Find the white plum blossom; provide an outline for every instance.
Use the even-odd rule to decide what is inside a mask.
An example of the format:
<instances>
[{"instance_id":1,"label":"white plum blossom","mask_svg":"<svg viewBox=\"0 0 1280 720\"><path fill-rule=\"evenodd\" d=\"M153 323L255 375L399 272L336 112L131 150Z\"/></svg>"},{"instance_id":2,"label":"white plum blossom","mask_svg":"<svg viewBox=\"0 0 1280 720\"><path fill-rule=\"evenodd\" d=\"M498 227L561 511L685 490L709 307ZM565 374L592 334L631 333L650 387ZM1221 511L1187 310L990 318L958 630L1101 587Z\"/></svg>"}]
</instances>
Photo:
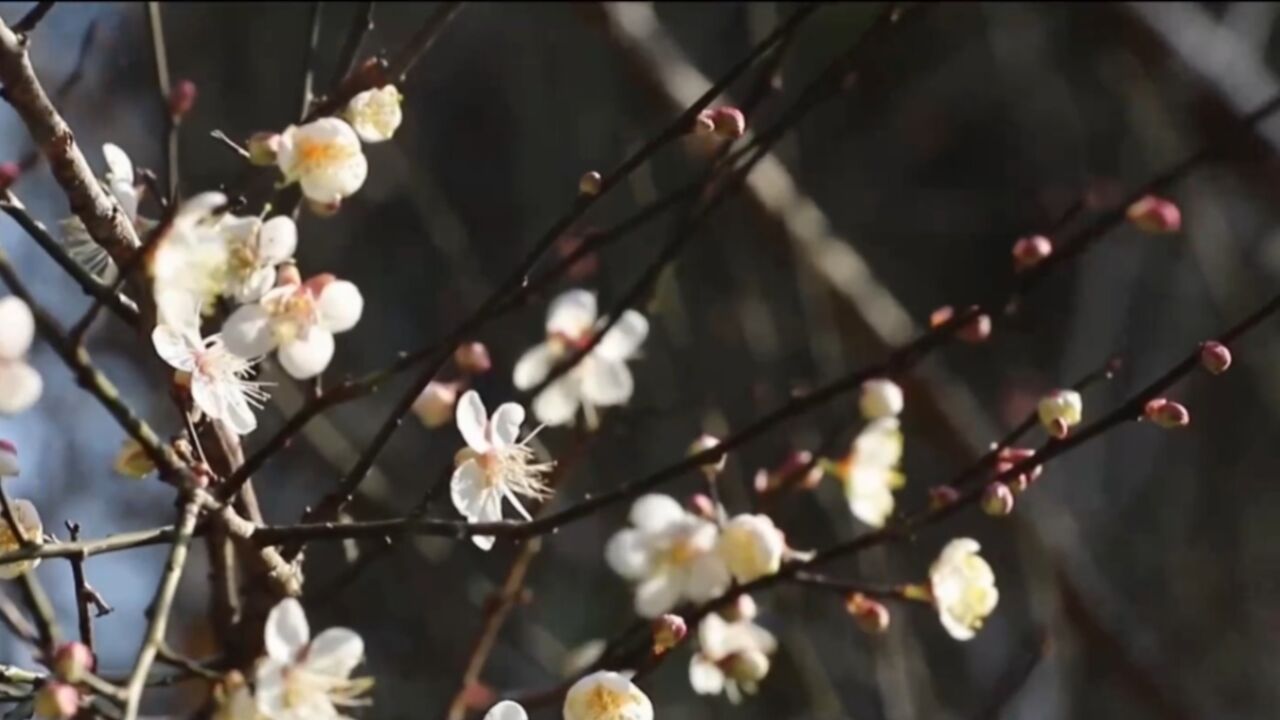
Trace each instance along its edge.
<instances>
[{"instance_id":1,"label":"white plum blossom","mask_svg":"<svg viewBox=\"0 0 1280 720\"><path fill-rule=\"evenodd\" d=\"M843 485L852 514L867 525L877 528L882 527L892 512L895 504L893 492L905 485L905 477L898 469L903 453L903 439L897 418L883 417L869 423L854 440L850 455L837 464L837 474Z\"/></svg>"},{"instance_id":2,"label":"white plum blossom","mask_svg":"<svg viewBox=\"0 0 1280 720\"><path fill-rule=\"evenodd\" d=\"M629 675L610 671L600 671L582 678L572 685L566 694L563 710L563 720L653 720L654 714L652 703L645 693L631 681Z\"/></svg>"},{"instance_id":3,"label":"white plum blossom","mask_svg":"<svg viewBox=\"0 0 1280 720\"><path fill-rule=\"evenodd\" d=\"M626 362L635 357L649 330L648 320L639 312L627 310L587 355L571 370L548 385L533 401L534 415L544 424L555 426L572 423L580 405L584 408L589 424L594 426L596 422L595 408L622 405L629 401L634 391L634 381ZM546 340L524 353L515 366L513 381L518 389L527 390L543 382L558 363L591 344L607 320L597 317L596 295L576 288L559 295L550 305L545 325Z\"/></svg>"},{"instance_id":4,"label":"white plum blossom","mask_svg":"<svg viewBox=\"0 0 1280 720\"><path fill-rule=\"evenodd\" d=\"M729 620L714 612L702 620L698 628L699 647L691 659L689 671L690 684L696 693L704 695L717 695L723 692L732 703L739 704L744 694L754 694L760 681L767 675L771 665L770 657L777 651L777 641L772 633L755 623L756 607L749 596L742 596L746 602L739 602L737 618Z\"/></svg>"},{"instance_id":5,"label":"white plum blossom","mask_svg":"<svg viewBox=\"0 0 1280 720\"><path fill-rule=\"evenodd\" d=\"M43 543L43 529L42 522L34 504L27 500L15 498L10 501L11 507L23 535L29 540L39 544ZM22 547L22 537L1 513L0 515L0 553L15 551ZM38 566L40 562L40 558L26 560L0 565L0 580L10 580L18 577L23 573Z\"/></svg>"},{"instance_id":6,"label":"white plum blossom","mask_svg":"<svg viewBox=\"0 0 1280 720\"><path fill-rule=\"evenodd\" d=\"M403 118L402 107L403 97L395 85L389 84L380 88L369 89L358 94L349 102L343 116L363 141L371 144L389 140L401 124Z\"/></svg>"},{"instance_id":7,"label":"white plum blossom","mask_svg":"<svg viewBox=\"0 0 1280 720\"><path fill-rule=\"evenodd\" d=\"M339 711L339 707L368 704L358 698L372 686L372 678L350 678L350 674L363 659L364 645L359 635L347 628L330 628L312 639L305 613L299 600L286 597L269 612L264 631L266 657L260 660L255 672L256 686L255 698L258 712L270 720L334 720L348 717Z\"/></svg>"},{"instance_id":8,"label":"white plum blossom","mask_svg":"<svg viewBox=\"0 0 1280 720\"><path fill-rule=\"evenodd\" d=\"M942 625L953 638L963 641L972 639L999 602L999 595L992 568L978 553L981 545L971 538L957 538L947 544L929 570L930 588Z\"/></svg>"},{"instance_id":9,"label":"white plum blossom","mask_svg":"<svg viewBox=\"0 0 1280 720\"><path fill-rule=\"evenodd\" d=\"M1037 405L1037 413L1041 422L1050 433L1057 434L1064 434L1066 430L1080 423L1083 415L1083 401L1080 393L1072 389L1058 389L1041 398Z\"/></svg>"},{"instance_id":10,"label":"white plum blossom","mask_svg":"<svg viewBox=\"0 0 1280 720\"><path fill-rule=\"evenodd\" d=\"M511 701L502 701L492 707L484 716L484 720L528 720L528 715L524 708L518 703Z\"/></svg>"},{"instance_id":11,"label":"white plum blossom","mask_svg":"<svg viewBox=\"0 0 1280 720\"><path fill-rule=\"evenodd\" d=\"M117 145L106 143L102 148L108 169L101 183L105 191L114 197L125 216L134 226L140 237L156 227L156 221L140 217L138 211L141 194L136 183L133 163L127 154ZM95 242L81 220L74 215L61 220L59 224L68 255L79 264L107 284L113 284L118 276L118 269L105 249Z\"/></svg>"},{"instance_id":12,"label":"white plum blossom","mask_svg":"<svg viewBox=\"0 0 1280 720\"><path fill-rule=\"evenodd\" d=\"M327 117L299 126L290 126L278 137L276 161L287 182L298 182L304 195L310 200L323 205L332 205L353 194L363 185L368 173L368 163L363 153L359 137L350 124L338 118Z\"/></svg>"},{"instance_id":13,"label":"white plum blossom","mask_svg":"<svg viewBox=\"0 0 1280 720\"><path fill-rule=\"evenodd\" d=\"M632 527L618 531L607 543L605 550L607 562L622 577L635 583L635 610L642 617L656 618L683 601L704 602L722 594L730 586L731 574L724 560L716 550L718 530L715 524L687 511L674 499L666 495L650 494L635 500L629 516Z\"/></svg>"},{"instance_id":14,"label":"white plum blossom","mask_svg":"<svg viewBox=\"0 0 1280 720\"><path fill-rule=\"evenodd\" d=\"M150 266L154 296L160 321L175 326L189 322L203 311L212 310L218 297L227 291L227 270L230 259L229 248L220 229L222 217L216 212L227 204L227 196L218 192L205 192L189 198L179 208L164 236L157 242Z\"/></svg>"},{"instance_id":15,"label":"white plum blossom","mask_svg":"<svg viewBox=\"0 0 1280 720\"><path fill-rule=\"evenodd\" d=\"M160 323L153 331L152 340L157 354L174 369L189 374L191 394L195 404L206 416L223 422L236 433L244 436L258 427L253 408L260 408L269 395L263 390L263 384L249 379L254 363L228 351L217 334L203 339L188 324L178 328Z\"/></svg>"},{"instance_id":16,"label":"white plum blossom","mask_svg":"<svg viewBox=\"0 0 1280 720\"><path fill-rule=\"evenodd\" d=\"M7 477L16 477L20 475L20 466L17 448L13 443L7 440L0 439L0 478Z\"/></svg>"},{"instance_id":17,"label":"white plum blossom","mask_svg":"<svg viewBox=\"0 0 1280 720\"><path fill-rule=\"evenodd\" d=\"M289 375L299 380L311 378L323 372L331 361L335 347L334 335L351 329L361 318L364 303L360 290L352 283L325 273L302 283L285 284L270 291L255 303L242 305L224 322L221 335L230 351L245 358L257 358L277 349L280 364Z\"/></svg>"},{"instance_id":18,"label":"white plum blossom","mask_svg":"<svg viewBox=\"0 0 1280 720\"><path fill-rule=\"evenodd\" d=\"M42 394L43 384L41 376L25 359L34 338L35 321L30 309L23 300L13 295L0 299L0 415L13 415L24 411L32 406Z\"/></svg>"},{"instance_id":19,"label":"white plum blossom","mask_svg":"<svg viewBox=\"0 0 1280 720\"><path fill-rule=\"evenodd\" d=\"M293 219L287 215L279 215L264 221L257 217L244 217L228 215L218 225L218 233L214 237L226 245L227 262L222 293L239 303L253 302L259 299L275 286L277 277L277 266L292 259L297 246L298 232Z\"/></svg>"},{"instance_id":20,"label":"white plum blossom","mask_svg":"<svg viewBox=\"0 0 1280 720\"><path fill-rule=\"evenodd\" d=\"M728 521L721 530L717 549L736 581L744 584L779 571L786 548L785 537L768 516L756 514L741 514Z\"/></svg>"},{"instance_id":21,"label":"white plum blossom","mask_svg":"<svg viewBox=\"0 0 1280 720\"><path fill-rule=\"evenodd\" d=\"M534 462L534 452L527 444L529 438L519 439L520 427L525 417L525 409L517 403L505 403L499 406L490 419L477 391L469 390L458 401L456 412L457 427L468 446L458 453L450 488L453 502L458 511L470 522L493 522L502 520L502 505L505 498L525 520L533 519L520 501L519 496L540 500L551 495L543 477L552 464ZM494 536L472 536L473 543L483 550L491 549L495 541Z\"/></svg>"},{"instance_id":22,"label":"white plum blossom","mask_svg":"<svg viewBox=\"0 0 1280 720\"><path fill-rule=\"evenodd\" d=\"M864 418L870 421L885 417L895 417L901 414L904 407L904 397L902 389L893 381L883 378L877 378L866 381L862 386L859 404L860 410Z\"/></svg>"}]
</instances>

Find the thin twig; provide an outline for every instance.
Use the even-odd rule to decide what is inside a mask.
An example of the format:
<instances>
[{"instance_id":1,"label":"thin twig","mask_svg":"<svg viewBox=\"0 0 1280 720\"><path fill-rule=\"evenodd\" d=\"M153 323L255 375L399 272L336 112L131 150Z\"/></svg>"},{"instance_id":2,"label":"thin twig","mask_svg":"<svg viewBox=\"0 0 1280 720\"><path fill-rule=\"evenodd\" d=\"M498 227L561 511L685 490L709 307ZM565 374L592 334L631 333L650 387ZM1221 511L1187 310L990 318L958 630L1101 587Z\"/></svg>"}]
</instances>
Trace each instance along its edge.
<instances>
[{"instance_id":1,"label":"thin twig","mask_svg":"<svg viewBox=\"0 0 1280 720\"><path fill-rule=\"evenodd\" d=\"M30 34L53 8L56 3L52 0L41 0L25 15L13 26L14 32L25 35Z\"/></svg>"},{"instance_id":2,"label":"thin twig","mask_svg":"<svg viewBox=\"0 0 1280 720\"><path fill-rule=\"evenodd\" d=\"M150 620L145 638L125 688L126 693L125 720L136 720L149 673L163 642L172 605L188 554L189 545L192 538L201 506L199 491L188 491L177 525L177 530L163 574L150 609Z\"/></svg>"},{"instance_id":3,"label":"thin twig","mask_svg":"<svg viewBox=\"0 0 1280 720\"><path fill-rule=\"evenodd\" d=\"M28 567L19 576L19 584L28 607L34 614L40 642L39 650L50 658L59 641L60 633L57 626L54 612L48 597L33 572L34 568ZM38 547L38 539L29 536L25 527L20 523L6 489L0 483L0 509L6 522L22 548Z\"/></svg>"},{"instance_id":4,"label":"thin twig","mask_svg":"<svg viewBox=\"0 0 1280 720\"><path fill-rule=\"evenodd\" d=\"M307 116L314 97L314 91L315 65L322 26L322 20L324 3L319 0L315 0L311 4L308 41L303 59L303 75L299 116L303 118Z\"/></svg>"},{"instance_id":5,"label":"thin twig","mask_svg":"<svg viewBox=\"0 0 1280 720\"><path fill-rule=\"evenodd\" d=\"M69 563L72 571L76 602L80 640L93 652L95 647L93 616L91 610L93 603L93 594L87 582L84 571L84 556L70 556ZM67 521L65 525L72 543L79 540L81 528L78 523Z\"/></svg>"},{"instance_id":6,"label":"thin twig","mask_svg":"<svg viewBox=\"0 0 1280 720\"><path fill-rule=\"evenodd\" d=\"M173 90L164 31L161 6L159 2L152 1L147 2L148 28L151 39L156 72L157 88L164 118L166 142L164 152L169 203L173 203L178 196L179 182L179 134L181 118L173 112L171 103Z\"/></svg>"}]
</instances>

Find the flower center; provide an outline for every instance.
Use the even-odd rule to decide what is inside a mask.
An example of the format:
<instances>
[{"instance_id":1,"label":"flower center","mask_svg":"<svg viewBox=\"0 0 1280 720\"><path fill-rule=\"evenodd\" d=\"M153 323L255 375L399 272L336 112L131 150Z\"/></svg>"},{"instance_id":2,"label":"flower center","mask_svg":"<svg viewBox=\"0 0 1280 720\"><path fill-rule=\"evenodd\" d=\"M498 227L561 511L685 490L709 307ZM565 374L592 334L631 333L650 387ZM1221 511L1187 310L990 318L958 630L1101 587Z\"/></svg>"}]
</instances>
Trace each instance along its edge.
<instances>
[{"instance_id":1,"label":"flower center","mask_svg":"<svg viewBox=\"0 0 1280 720\"><path fill-rule=\"evenodd\" d=\"M317 311L314 297L305 287L299 286L295 291L266 304L266 308L272 317L272 331L277 344L286 344L305 334L317 320Z\"/></svg>"},{"instance_id":2,"label":"flower center","mask_svg":"<svg viewBox=\"0 0 1280 720\"><path fill-rule=\"evenodd\" d=\"M228 268L229 274L239 280L247 279L256 271L260 263L257 243L245 239L234 243L231 248L228 261Z\"/></svg>"},{"instance_id":3,"label":"flower center","mask_svg":"<svg viewBox=\"0 0 1280 720\"><path fill-rule=\"evenodd\" d=\"M670 548L666 551L664 559L668 564L676 566L684 566L689 564L698 557L701 553L700 549L687 537L683 537L674 542Z\"/></svg>"},{"instance_id":4,"label":"flower center","mask_svg":"<svg viewBox=\"0 0 1280 720\"><path fill-rule=\"evenodd\" d=\"M484 472L484 485L489 489L506 488L517 494L538 499L549 497L551 493L542 476L552 468L551 463L536 463L533 451L525 445L515 444L498 448L494 448L476 458Z\"/></svg>"},{"instance_id":5,"label":"flower center","mask_svg":"<svg viewBox=\"0 0 1280 720\"><path fill-rule=\"evenodd\" d=\"M304 139L299 141L297 155L297 170L304 174L323 170L328 166L344 162L355 154L351 148L345 144L329 140Z\"/></svg>"},{"instance_id":6,"label":"flower center","mask_svg":"<svg viewBox=\"0 0 1280 720\"><path fill-rule=\"evenodd\" d=\"M606 687L602 685L596 685L590 692L587 702L588 707L593 714L601 720L613 720L613 718L620 718L622 714L631 704L632 700L628 695Z\"/></svg>"}]
</instances>

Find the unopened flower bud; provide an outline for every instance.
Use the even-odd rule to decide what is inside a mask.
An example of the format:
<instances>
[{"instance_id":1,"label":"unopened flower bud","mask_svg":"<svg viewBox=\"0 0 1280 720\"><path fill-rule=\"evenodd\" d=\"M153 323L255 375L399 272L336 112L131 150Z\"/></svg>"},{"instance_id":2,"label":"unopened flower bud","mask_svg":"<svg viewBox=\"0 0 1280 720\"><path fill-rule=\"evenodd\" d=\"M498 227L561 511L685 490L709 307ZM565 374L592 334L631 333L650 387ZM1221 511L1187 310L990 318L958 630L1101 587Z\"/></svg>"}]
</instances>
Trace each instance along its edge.
<instances>
[{"instance_id":1,"label":"unopened flower bud","mask_svg":"<svg viewBox=\"0 0 1280 720\"><path fill-rule=\"evenodd\" d=\"M992 482L985 488L981 502L982 509L986 514L996 517L1009 515L1013 511L1015 501L1013 493L1009 486L1002 482Z\"/></svg>"},{"instance_id":2,"label":"unopened flower bud","mask_svg":"<svg viewBox=\"0 0 1280 720\"><path fill-rule=\"evenodd\" d=\"M35 715L42 718L50 719L73 718L79 710L80 697L79 693L73 685L56 681L45 682L36 694L34 701L34 707Z\"/></svg>"},{"instance_id":3,"label":"unopened flower bud","mask_svg":"<svg viewBox=\"0 0 1280 720\"><path fill-rule=\"evenodd\" d=\"M992 319L985 313L979 313L956 331L956 337L962 341L971 344L978 344L986 341L990 337L992 330Z\"/></svg>"},{"instance_id":4,"label":"unopened flower bud","mask_svg":"<svg viewBox=\"0 0 1280 720\"><path fill-rule=\"evenodd\" d=\"M0 192L8 191L19 178L22 172L21 167L18 163L12 162L4 162L0 164Z\"/></svg>"},{"instance_id":5,"label":"unopened flower bud","mask_svg":"<svg viewBox=\"0 0 1280 720\"><path fill-rule=\"evenodd\" d=\"M726 107L704 110L708 115L714 127L715 133L727 139L738 139L746 132L746 120L744 115L738 108Z\"/></svg>"},{"instance_id":6,"label":"unopened flower bud","mask_svg":"<svg viewBox=\"0 0 1280 720\"><path fill-rule=\"evenodd\" d=\"M848 611L854 618L861 629L870 634L882 634L888 630L891 620L890 612L885 605L860 593L853 593L846 599L846 607Z\"/></svg>"},{"instance_id":7,"label":"unopened flower bud","mask_svg":"<svg viewBox=\"0 0 1280 720\"><path fill-rule=\"evenodd\" d=\"M168 107L171 117L178 119L185 117L192 109L197 99L198 93L196 84L188 79L181 79L171 88L168 99Z\"/></svg>"},{"instance_id":8,"label":"unopened flower bud","mask_svg":"<svg viewBox=\"0 0 1280 720\"><path fill-rule=\"evenodd\" d=\"M83 677L86 672L90 672L94 669L95 661L92 651L83 643L74 641L65 643L56 649L53 666L55 671L61 679L71 683L78 683Z\"/></svg>"},{"instance_id":9,"label":"unopened flower bud","mask_svg":"<svg viewBox=\"0 0 1280 720\"><path fill-rule=\"evenodd\" d=\"M249 162L256 166L274 166L277 161L277 154L281 137L277 133L265 132L260 132L252 135L247 142L247 149L249 153Z\"/></svg>"},{"instance_id":10,"label":"unopened flower bud","mask_svg":"<svg viewBox=\"0 0 1280 720\"><path fill-rule=\"evenodd\" d=\"M1053 437L1060 438L1065 437L1069 432L1070 428L1080 423L1082 419L1083 409L1083 401L1079 392L1071 389L1060 389L1045 395L1039 402L1037 406L1037 414L1042 424Z\"/></svg>"},{"instance_id":11,"label":"unopened flower bud","mask_svg":"<svg viewBox=\"0 0 1280 720\"><path fill-rule=\"evenodd\" d=\"M930 313L929 322L929 328L936 328L949 322L954 315L954 309L950 306L941 306Z\"/></svg>"},{"instance_id":12,"label":"unopened flower bud","mask_svg":"<svg viewBox=\"0 0 1280 720\"><path fill-rule=\"evenodd\" d=\"M720 445L720 440L708 434L704 434L695 439L688 449L688 455L693 456L712 450ZM724 470L727 460L727 454L720 454L719 456L701 466L704 473L710 477L714 477Z\"/></svg>"},{"instance_id":13,"label":"unopened flower bud","mask_svg":"<svg viewBox=\"0 0 1280 720\"><path fill-rule=\"evenodd\" d=\"M698 516L708 520L716 520L718 515L716 505L710 496L703 493L696 493L690 498L689 503L691 512Z\"/></svg>"},{"instance_id":14,"label":"unopened flower bud","mask_svg":"<svg viewBox=\"0 0 1280 720\"><path fill-rule=\"evenodd\" d=\"M454 361L463 372L469 375L479 375L488 372L493 365L486 345L480 342L469 342L461 345L455 350Z\"/></svg>"},{"instance_id":15,"label":"unopened flower bud","mask_svg":"<svg viewBox=\"0 0 1280 720\"><path fill-rule=\"evenodd\" d=\"M1052 253L1053 247L1051 240L1041 234L1019 238L1013 246L1012 253L1016 270L1022 271L1033 267L1049 257Z\"/></svg>"},{"instance_id":16,"label":"unopened flower bud","mask_svg":"<svg viewBox=\"0 0 1280 720\"><path fill-rule=\"evenodd\" d=\"M673 614L666 614L654 621L652 628L653 640L653 655L661 655L673 648L682 641L687 634L688 630L686 623L681 616Z\"/></svg>"},{"instance_id":17,"label":"unopened flower bud","mask_svg":"<svg viewBox=\"0 0 1280 720\"><path fill-rule=\"evenodd\" d=\"M1168 429L1180 428L1189 425L1190 418L1188 409L1179 403L1163 398L1155 398L1148 402L1144 409L1145 417L1161 427Z\"/></svg>"},{"instance_id":18,"label":"unopened flower bud","mask_svg":"<svg viewBox=\"0 0 1280 720\"><path fill-rule=\"evenodd\" d=\"M1181 229L1181 215L1180 210L1176 204L1167 199L1153 195L1148 195L1133 203L1128 209L1126 214L1129 221L1142 231L1153 234L1162 234L1175 233Z\"/></svg>"},{"instance_id":19,"label":"unopened flower bud","mask_svg":"<svg viewBox=\"0 0 1280 720\"><path fill-rule=\"evenodd\" d=\"M113 468L116 473L129 478L141 479L155 471L156 466L141 445L135 440L131 438L125 438L113 464Z\"/></svg>"},{"instance_id":20,"label":"unopened flower bud","mask_svg":"<svg viewBox=\"0 0 1280 720\"><path fill-rule=\"evenodd\" d=\"M578 187L580 195L589 196L593 196L597 195L601 192L603 179L600 173L596 171L589 171L581 176Z\"/></svg>"},{"instance_id":21,"label":"unopened flower bud","mask_svg":"<svg viewBox=\"0 0 1280 720\"><path fill-rule=\"evenodd\" d=\"M1201 347L1200 359L1202 366L1210 373L1216 375L1226 372L1232 364L1232 354L1226 346L1216 341L1208 341Z\"/></svg>"},{"instance_id":22,"label":"unopened flower bud","mask_svg":"<svg viewBox=\"0 0 1280 720\"><path fill-rule=\"evenodd\" d=\"M454 384L436 381L431 381L415 401L412 407L413 411L425 426L432 429L441 427L453 420L458 394L458 388Z\"/></svg>"},{"instance_id":23,"label":"unopened flower bud","mask_svg":"<svg viewBox=\"0 0 1280 720\"><path fill-rule=\"evenodd\" d=\"M869 421L885 417L895 417L903 411L904 405L904 397L902 389L893 381L883 378L876 378L864 382L861 387L861 395L859 401L859 409L864 418Z\"/></svg>"},{"instance_id":24,"label":"unopened flower bud","mask_svg":"<svg viewBox=\"0 0 1280 720\"><path fill-rule=\"evenodd\" d=\"M17 477L20 473L20 467L17 449L13 443L7 440L0 439L0 477Z\"/></svg>"},{"instance_id":25,"label":"unopened flower bud","mask_svg":"<svg viewBox=\"0 0 1280 720\"><path fill-rule=\"evenodd\" d=\"M728 663L727 674L739 683L753 684L762 681L767 675L770 668L770 661L767 655L758 649L751 649L743 652L735 653Z\"/></svg>"},{"instance_id":26,"label":"unopened flower bud","mask_svg":"<svg viewBox=\"0 0 1280 720\"><path fill-rule=\"evenodd\" d=\"M699 135L710 135L715 132L715 122L711 117L708 110L703 110L696 119L694 129L695 133Z\"/></svg>"},{"instance_id":27,"label":"unopened flower bud","mask_svg":"<svg viewBox=\"0 0 1280 720\"><path fill-rule=\"evenodd\" d=\"M749 595L739 595L732 605L722 610L720 614L729 622L734 622L754 620L758 613L758 607L753 598Z\"/></svg>"},{"instance_id":28,"label":"unopened flower bud","mask_svg":"<svg viewBox=\"0 0 1280 720\"><path fill-rule=\"evenodd\" d=\"M952 504L958 500L960 496L959 491L955 488L949 485L940 485L929 488L929 505L931 510L937 510Z\"/></svg>"}]
</instances>

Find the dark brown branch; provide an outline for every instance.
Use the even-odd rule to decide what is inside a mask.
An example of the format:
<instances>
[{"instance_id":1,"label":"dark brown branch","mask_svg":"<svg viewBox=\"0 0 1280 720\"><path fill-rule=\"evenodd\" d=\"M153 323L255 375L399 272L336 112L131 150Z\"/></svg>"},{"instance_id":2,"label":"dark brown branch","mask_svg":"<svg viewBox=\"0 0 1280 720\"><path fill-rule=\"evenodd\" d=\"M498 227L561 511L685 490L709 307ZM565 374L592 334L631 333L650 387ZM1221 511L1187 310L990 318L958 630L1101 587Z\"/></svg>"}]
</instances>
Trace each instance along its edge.
<instances>
[{"instance_id":1,"label":"dark brown branch","mask_svg":"<svg viewBox=\"0 0 1280 720\"><path fill-rule=\"evenodd\" d=\"M159 99L163 112L166 139L164 150L168 192L163 196L168 198L169 204L175 204L178 196L179 182L179 132L182 118L173 112L171 103L173 90L164 31L161 6L159 2L151 1L147 3L148 29L152 43Z\"/></svg>"},{"instance_id":2,"label":"dark brown branch","mask_svg":"<svg viewBox=\"0 0 1280 720\"><path fill-rule=\"evenodd\" d=\"M52 0L41 0L25 15L13 26L14 32L25 35L31 33L51 10L52 10L56 3Z\"/></svg>"},{"instance_id":3,"label":"dark brown branch","mask_svg":"<svg viewBox=\"0 0 1280 720\"><path fill-rule=\"evenodd\" d=\"M308 40L303 60L303 75L299 116L305 118L307 115L313 100L315 71L314 65L316 61L317 51L321 33L324 3L319 0L311 2L311 7Z\"/></svg>"}]
</instances>

